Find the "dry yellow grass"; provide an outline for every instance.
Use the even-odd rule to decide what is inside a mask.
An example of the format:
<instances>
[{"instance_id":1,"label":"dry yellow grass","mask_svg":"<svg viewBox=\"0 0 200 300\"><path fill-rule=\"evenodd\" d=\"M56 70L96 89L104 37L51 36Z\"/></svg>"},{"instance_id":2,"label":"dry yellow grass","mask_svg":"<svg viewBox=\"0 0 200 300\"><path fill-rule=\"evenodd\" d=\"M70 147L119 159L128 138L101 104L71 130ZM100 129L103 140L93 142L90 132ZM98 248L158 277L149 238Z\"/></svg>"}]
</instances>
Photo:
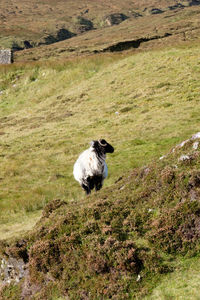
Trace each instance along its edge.
<instances>
[{"instance_id":1,"label":"dry yellow grass","mask_svg":"<svg viewBox=\"0 0 200 300\"><path fill-rule=\"evenodd\" d=\"M18 215L18 218L15 214L14 217L14 219L12 219L12 215L10 215L10 221L4 224L1 224L0 236L0 240L8 240L14 238L19 238L23 236L26 233L31 230L40 218L41 216L41 211L38 211L22 215Z\"/></svg>"}]
</instances>

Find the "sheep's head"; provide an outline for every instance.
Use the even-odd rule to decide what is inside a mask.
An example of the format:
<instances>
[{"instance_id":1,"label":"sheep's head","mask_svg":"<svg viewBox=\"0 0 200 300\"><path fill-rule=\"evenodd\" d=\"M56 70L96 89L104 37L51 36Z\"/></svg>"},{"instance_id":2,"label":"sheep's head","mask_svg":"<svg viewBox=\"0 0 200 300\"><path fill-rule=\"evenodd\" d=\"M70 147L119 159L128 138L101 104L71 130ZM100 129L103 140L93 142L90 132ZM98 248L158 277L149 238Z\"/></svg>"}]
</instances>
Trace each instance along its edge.
<instances>
[{"instance_id":1,"label":"sheep's head","mask_svg":"<svg viewBox=\"0 0 200 300\"><path fill-rule=\"evenodd\" d=\"M114 152L114 148L104 139L99 139L101 140L93 141L91 142L91 146L96 150L101 152L105 154L106 153L112 153Z\"/></svg>"}]
</instances>

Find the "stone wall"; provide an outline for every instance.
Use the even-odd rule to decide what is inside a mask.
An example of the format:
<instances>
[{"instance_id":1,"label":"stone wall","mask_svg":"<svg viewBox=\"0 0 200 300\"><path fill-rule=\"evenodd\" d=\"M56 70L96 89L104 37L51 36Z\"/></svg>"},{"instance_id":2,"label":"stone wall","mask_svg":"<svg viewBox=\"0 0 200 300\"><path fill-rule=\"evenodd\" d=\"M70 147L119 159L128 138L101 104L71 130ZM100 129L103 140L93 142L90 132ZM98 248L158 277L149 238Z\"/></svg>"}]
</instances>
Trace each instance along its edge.
<instances>
[{"instance_id":1,"label":"stone wall","mask_svg":"<svg viewBox=\"0 0 200 300\"><path fill-rule=\"evenodd\" d=\"M7 49L1 50L0 48L0 64L11 64L13 61L13 54L11 49Z\"/></svg>"}]
</instances>

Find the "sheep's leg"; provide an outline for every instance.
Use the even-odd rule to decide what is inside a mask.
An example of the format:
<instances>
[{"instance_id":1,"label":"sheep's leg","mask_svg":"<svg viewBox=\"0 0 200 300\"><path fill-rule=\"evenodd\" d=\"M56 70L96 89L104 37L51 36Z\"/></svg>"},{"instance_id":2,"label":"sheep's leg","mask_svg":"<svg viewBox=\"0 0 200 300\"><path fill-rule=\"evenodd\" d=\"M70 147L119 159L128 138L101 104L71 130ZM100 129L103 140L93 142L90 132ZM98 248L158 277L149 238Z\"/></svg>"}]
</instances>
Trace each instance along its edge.
<instances>
[{"instance_id":1,"label":"sheep's leg","mask_svg":"<svg viewBox=\"0 0 200 300\"><path fill-rule=\"evenodd\" d=\"M100 176L98 176L95 181L95 190L97 191L101 189L102 187L102 182L103 184L102 177Z\"/></svg>"},{"instance_id":2,"label":"sheep's leg","mask_svg":"<svg viewBox=\"0 0 200 300\"><path fill-rule=\"evenodd\" d=\"M96 192L97 191L101 189L102 187L102 183L98 183L95 187Z\"/></svg>"},{"instance_id":3,"label":"sheep's leg","mask_svg":"<svg viewBox=\"0 0 200 300\"><path fill-rule=\"evenodd\" d=\"M90 188L86 185L83 184L81 185L84 190L85 191L87 195L91 193L91 192Z\"/></svg>"},{"instance_id":4,"label":"sheep's leg","mask_svg":"<svg viewBox=\"0 0 200 300\"><path fill-rule=\"evenodd\" d=\"M97 191L101 189L102 188L102 184L98 184L97 186L96 184L95 190Z\"/></svg>"},{"instance_id":5,"label":"sheep's leg","mask_svg":"<svg viewBox=\"0 0 200 300\"><path fill-rule=\"evenodd\" d=\"M89 186L90 192L94 187L94 183L95 185L94 178L92 177L87 177L87 185Z\"/></svg>"}]
</instances>

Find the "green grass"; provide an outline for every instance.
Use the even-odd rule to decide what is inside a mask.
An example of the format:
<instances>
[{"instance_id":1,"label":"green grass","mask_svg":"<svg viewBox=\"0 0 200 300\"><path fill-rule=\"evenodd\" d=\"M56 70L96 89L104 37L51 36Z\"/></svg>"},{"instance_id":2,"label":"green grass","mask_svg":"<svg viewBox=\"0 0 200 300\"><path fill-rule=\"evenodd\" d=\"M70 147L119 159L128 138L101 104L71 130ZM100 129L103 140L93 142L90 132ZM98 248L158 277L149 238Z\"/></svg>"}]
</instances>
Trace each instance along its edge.
<instances>
[{"instance_id":1,"label":"green grass","mask_svg":"<svg viewBox=\"0 0 200 300\"><path fill-rule=\"evenodd\" d=\"M66 202L60 207L55 206L61 202L54 202L45 208L42 219L26 241L30 257L31 276L39 280L45 279L47 269L56 282L50 282L36 297L43 295L43 299L61 299L67 282L72 298L82 293L82 288L98 296L105 292L109 296L117 291L115 283L119 282L119 298L128 293L128 297L151 295L148 299L192 299L198 296L198 276L199 258L190 258L199 252L198 237L198 226L195 227L193 242L185 240L181 225L183 221L187 231L191 228L192 216L198 221L199 201L180 201L183 197L190 198L187 187L194 179L199 168L199 155L195 164L185 165L177 162L178 157L172 156L150 167L151 172L145 177L141 170L130 171L134 168L146 166L153 160L158 161L160 156L167 153L176 144L186 139L199 130L200 84L199 45L188 48L179 48L126 55L104 55L60 62L33 63L0 67L0 112L0 235L1 239L11 239L22 236L37 222L45 205L52 200L61 199ZM72 176L73 165L80 152L89 146L90 140L105 137L115 148L115 152L108 156L109 175L101 192L86 198L83 192ZM130 257L136 265L142 260L144 268L141 275L145 279L137 284L137 273L130 270L126 260L135 248L138 256ZM12 286L4 291L5 299L11 299L20 293L20 287ZM103 268L105 260L111 270L115 270L111 277ZM109 236L113 238L115 247L111 247L106 242ZM161 274L172 269L176 271L167 275ZM169 231L161 231L162 227L168 226ZM176 250L183 255L178 259ZM122 176L122 181L114 184ZM188 250L189 258L184 257ZM176 181L176 190L172 178ZM134 241L134 245L125 242ZM57 265L57 258L62 258ZM178 163L178 169L173 168ZM149 208L153 209L148 215ZM108 287L104 290L107 281ZM173 232L173 238L169 235ZM181 238L183 243L179 244Z\"/></svg>"},{"instance_id":2,"label":"green grass","mask_svg":"<svg viewBox=\"0 0 200 300\"><path fill-rule=\"evenodd\" d=\"M199 46L188 49L174 48L170 50L147 52L125 57L120 55L103 55L70 61L53 63L39 63L24 65L15 65L1 68L0 77L0 90L4 90L0 98L0 118L1 130L0 153L1 176L0 185L0 217L3 223L9 222L11 214L13 219L20 213L24 214L41 210L48 201L59 198L66 200L81 200L84 194L73 178L72 173L73 165L79 153L89 146L90 140L105 137L116 149L113 155L108 155L109 177L105 182L105 186L111 186L116 179L132 168L145 165L153 159L157 159L177 143L187 138L199 130L199 115L200 103L199 92L200 66L198 62L199 54Z\"/></svg>"},{"instance_id":3,"label":"green grass","mask_svg":"<svg viewBox=\"0 0 200 300\"><path fill-rule=\"evenodd\" d=\"M160 284L154 288L151 295L142 299L146 300L154 299L167 300L175 299L178 300L184 300L191 299L196 300L200 299L199 292L199 282L200 276L199 274L200 260L197 256L197 258L186 259L182 259L176 262L176 270L171 274L166 275L162 280Z\"/></svg>"}]
</instances>

